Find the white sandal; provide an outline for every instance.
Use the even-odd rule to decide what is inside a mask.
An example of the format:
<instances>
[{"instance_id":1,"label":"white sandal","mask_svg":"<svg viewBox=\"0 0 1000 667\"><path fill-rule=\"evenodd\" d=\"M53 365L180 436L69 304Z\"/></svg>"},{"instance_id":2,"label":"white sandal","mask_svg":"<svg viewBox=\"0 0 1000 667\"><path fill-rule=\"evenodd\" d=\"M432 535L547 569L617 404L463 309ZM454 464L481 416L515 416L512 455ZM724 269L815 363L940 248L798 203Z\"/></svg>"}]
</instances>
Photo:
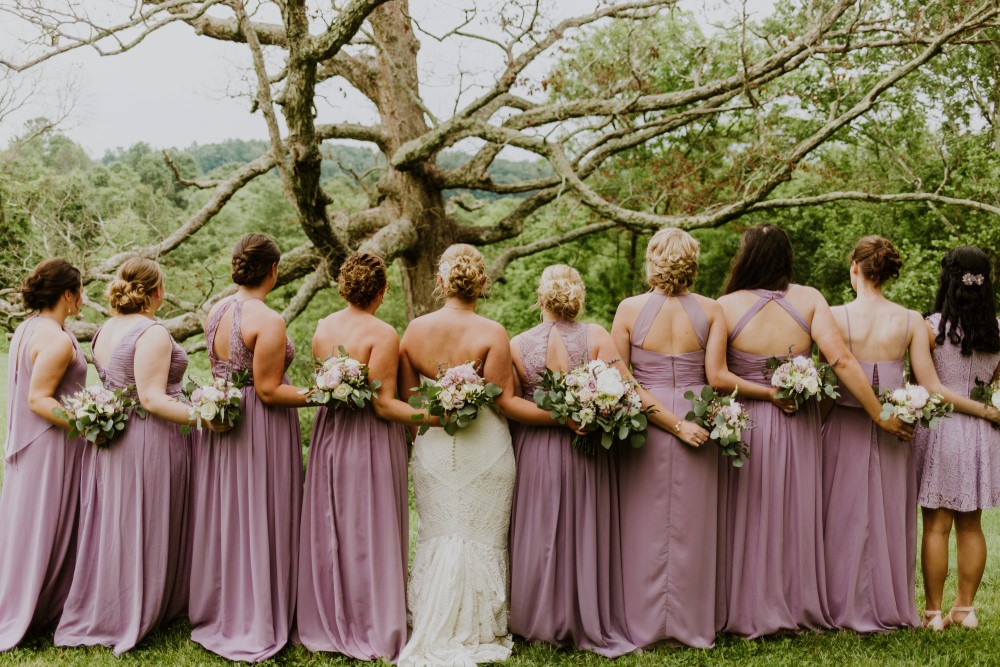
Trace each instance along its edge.
<instances>
[{"instance_id":1,"label":"white sandal","mask_svg":"<svg viewBox=\"0 0 1000 667\"><path fill-rule=\"evenodd\" d=\"M944 630L945 626L941 610L925 610L924 613L923 627L931 630L937 632Z\"/></svg>"},{"instance_id":2,"label":"white sandal","mask_svg":"<svg viewBox=\"0 0 1000 667\"><path fill-rule=\"evenodd\" d=\"M978 628L978 620L976 616L974 607L953 607L944 620L944 626L947 627L953 625L957 625L969 629L974 629ZM966 613L965 617L960 621L956 621L953 616L954 612Z\"/></svg>"}]
</instances>

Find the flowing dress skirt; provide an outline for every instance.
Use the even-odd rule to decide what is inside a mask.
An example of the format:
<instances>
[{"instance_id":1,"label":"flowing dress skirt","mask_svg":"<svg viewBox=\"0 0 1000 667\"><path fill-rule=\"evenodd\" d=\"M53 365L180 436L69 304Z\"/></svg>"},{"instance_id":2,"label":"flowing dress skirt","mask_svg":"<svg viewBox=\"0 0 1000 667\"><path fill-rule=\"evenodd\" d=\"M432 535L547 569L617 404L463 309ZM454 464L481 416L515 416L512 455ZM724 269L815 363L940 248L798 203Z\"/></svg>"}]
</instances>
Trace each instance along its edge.
<instances>
[{"instance_id":1,"label":"flowing dress skirt","mask_svg":"<svg viewBox=\"0 0 1000 667\"><path fill-rule=\"evenodd\" d=\"M331 651L362 660L396 659L407 639L406 582L408 551L408 520L407 451L403 427L377 418L370 407L360 410L319 408L312 433L303 504L298 570L297 639L311 651Z\"/></svg>"},{"instance_id":2,"label":"flowing dress skirt","mask_svg":"<svg viewBox=\"0 0 1000 667\"><path fill-rule=\"evenodd\" d=\"M207 649L230 660L254 662L273 656L287 643L295 605L296 575L302 481L302 460L299 421L295 409L263 405L252 386L243 388L242 419L229 433L202 432L193 464L193 553L189 615L192 623L192 639Z\"/></svg>"},{"instance_id":3,"label":"flowing dress skirt","mask_svg":"<svg viewBox=\"0 0 1000 667\"><path fill-rule=\"evenodd\" d=\"M510 629L516 635L561 646L570 646L615 658L637 648L625 638L616 453L599 448L594 458L571 449L572 433L564 427L518 426L513 440L517 468L510 541L511 592Z\"/></svg>"},{"instance_id":4,"label":"flowing dress skirt","mask_svg":"<svg viewBox=\"0 0 1000 667\"><path fill-rule=\"evenodd\" d=\"M191 438L181 434L178 426L151 415L142 418L132 415L122 436L104 450L88 444L83 454L80 493L79 549L73 583L55 637L56 646L111 645L118 656L132 648L150 631L184 611L188 588L188 522Z\"/></svg>"}]
</instances>

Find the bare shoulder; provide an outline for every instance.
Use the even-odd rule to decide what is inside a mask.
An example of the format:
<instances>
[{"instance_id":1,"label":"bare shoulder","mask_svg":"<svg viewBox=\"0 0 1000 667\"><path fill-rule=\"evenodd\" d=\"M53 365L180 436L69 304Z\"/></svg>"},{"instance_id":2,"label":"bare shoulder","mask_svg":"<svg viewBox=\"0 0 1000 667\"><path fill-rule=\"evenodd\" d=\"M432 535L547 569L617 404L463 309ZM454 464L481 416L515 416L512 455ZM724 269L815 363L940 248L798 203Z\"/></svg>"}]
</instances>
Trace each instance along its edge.
<instances>
[{"instance_id":1,"label":"bare shoulder","mask_svg":"<svg viewBox=\"0 0 1000 667\"><path fill-rule=\"evenodd\" d=\"M506 329L503 325L496 321L481 315L477 315L477 325L482 328L483 332L487 334L492 338L501 339L505 342L509 342L509 336Z\"/></svg>"},{"instance_id":2,"label":"bare shoulder","mask_svg":"<svg viewBox=\"0 0 1000 667\"><path fill-rule=\"evenodd\" d=\"M619 315L626 316L632 315L639 312L649 297L648 292L643 294L635 295L624 299L620 302L616 312L616 319Z\"/></svg>"},{"instance_id":3,"label":"bare shoulder","mask_svg":"<svg viewBox=\"0 0 1000 667\"><path fill-rule=\"evenodd\" d=\"M282 316L262 301L255 299L245 301L243 308L243 319L256 320L264 324L273 324L279 321L284 322Z\"/></svg>"},{"instance_id":4,"label":"bare shoulder","mask_svg":"<svg viewBox=\"0 0 1000 667\"><path fill-rule=\"evenodd\" d=\"M42 317L35 326L35 331L31 338L31 347L36 354L43 351L59 358L68 358L74 354L74 347L72 334L64 330L54 320Z\"/></svg>"},{"instance_id":5,"label":"bare shoulder","mask_svg":"<svg viewBox=\"0 0 1000 667\"><path fill-rule=\"evenodd\" d=\"M370 324L369 323L371 334L381 342L392 342L394 345L399 343L400 337L395 328L391 325L377 317L372 316Z\"/></svg>"},{"instance_id":6,"label":"bare shoulder","mask_svg":"<svg viewBox=\"0 0 1000 667\"><path fill-rule=\"evenodd\" d=\"M721 314L722 310L719 302L716 300L706 296L692 292L691 295L695 300L696 302L708 315Z\"/></svg>"},{"instance_id":7,"label":"bare shoulder","mask_svg":"<svg viewBox=\"0 0 1000 667\"><path fill-rule=\"evenodd\" d=\"M789 296L793 298L798 298L811 303L815 305L827 303L825 298L820 291L813 287L807 285L795 284L794 283L789 286Z\"/></svg>"},{"instance_id":8,"label":"bare shoulder","mask_svg":"<svg viewBox=\"0 0 1000 667\"><path fill-rule=\"evenodd\" d=\"M602 325L594 323L587 323L588 333L592 340L597 341L608 341L612 340L610 334Z\"/></svg>"},{"instance_id":9,"label":"bare shoulder","mask_svg":"<svg viewBox=\"0 0 1000 667\"><path fill-rule=\"evenodd\" d=\"M154 350L169 350L172 346L172 337L164 325L160 323L156 323L148 328L137 337L135 345Z\"/></svg>"}]
</instances>

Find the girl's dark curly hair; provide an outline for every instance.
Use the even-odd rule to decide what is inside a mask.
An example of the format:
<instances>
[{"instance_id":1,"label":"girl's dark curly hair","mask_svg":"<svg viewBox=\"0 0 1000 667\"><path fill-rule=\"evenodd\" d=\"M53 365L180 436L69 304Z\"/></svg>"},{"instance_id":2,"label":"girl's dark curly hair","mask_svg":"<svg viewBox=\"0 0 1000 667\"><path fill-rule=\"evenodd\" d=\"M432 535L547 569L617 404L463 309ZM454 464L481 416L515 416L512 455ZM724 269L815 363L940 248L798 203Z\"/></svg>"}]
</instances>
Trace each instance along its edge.
<instances>
[{"instance_id":1,"label":"girl's dark curly hair","mask_svg":"<svg viewBox=\"0 0 1000 667\"><path fill-rule=\"evenodd\" d=\"M975 352L994 354L1000 351L1000 326L997 321L997 311L990 260L984 251L976 247L962 246L951 250L942 258L940 283L935 302L934 310L942 315L935 340L940 346L946 339L961 347L961 354L967 356Z\"/></svg>"}]
</instances>

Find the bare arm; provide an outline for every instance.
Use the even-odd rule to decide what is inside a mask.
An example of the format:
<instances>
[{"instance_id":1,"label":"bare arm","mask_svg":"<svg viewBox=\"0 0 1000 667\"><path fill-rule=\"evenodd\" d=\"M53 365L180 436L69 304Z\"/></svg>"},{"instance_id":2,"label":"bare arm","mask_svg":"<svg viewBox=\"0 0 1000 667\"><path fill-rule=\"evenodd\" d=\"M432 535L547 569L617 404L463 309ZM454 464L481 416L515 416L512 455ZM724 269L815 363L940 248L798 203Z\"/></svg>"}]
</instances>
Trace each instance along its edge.
<instances>
[{"instance_id":1,"label":"bare arm","mask_svg":"<svg viewBox=\"0 0 1000 667\"><path fill-rule=\"evenodd\" d=\"M504 416L526 424L550 426L559 425L548 412L537 407L533 402L525 400L515 393L510 342L504 329L498 326L491 334L493 338L483 368L483 378L497 385L502 389L502 393L494 401Z\"/></svg>"},{"instance_id":2,"label":"bare arm","mask_svg":"<svg viewBox=\"0 0 1000 667\"><path fill-rule=\"evenodd\" d=\"M256 335L253 347L253 367L254 387L258 396L265 405L296 408L308 406L307 397L299 392L299 388L283 383L286 336L286 326L282 317L270 309L259 308L254 311L254 318L259 323L255 328Z\"/></svg>"},{"instance_id":3,"label":"bare arm","mask_svg":"<svg viewBox=\"0 0 1000 667\"><path fill-rule=\"evenodd\" d=\"M777 398L777 389L742 379L729 370L727 361L728 339L728 329L724 313L717 303L706 309L710 322L710 328L706 346L706 373L709 384L718 391L728 393L738 390L738 395L749 399L772 402L780 408L794 407L794 400Z\"/></svg>"},{"instance_id":4,"label":"bare arm","mask_svg":"<svg viewBox=\"0 0 1000 667\"><path fill-rule=\"evenodd\" d=\"M170 336L164 326L151 326L136 341L133 365L137 392L140 404L150 414L172 423L184 425L192 425L187 405L168 395L166 389L170 367L172 348Z\"/></svg>"},{"instance_id":5,"label":"bare arm","mask_svg":"<svg viewBox=\"0 0 1000 667\"><path fill-rule=\"evenodd\" d=\"M33 362L28 394L28 404L32 412L48 422L69 431L72 427L67 421L55 415L52 411L61 406L55 395L67 369L75 357L75 350L67 335L61 335L51 342L37 346L37 352ZM14 390L9 387L8 391Z\"/></svg>"},{"instance_id":6,"label":"bare arm","mask_svg":"<svg viewBox=\"0 0 1000 667\"><path fill-rule=\"evenodd\" d=\"M631 354L631 331L634 324L631 314L625 311L630 309L625 306L625 302L621 302L616 312L612 327L611 336L617 357L621 358L624 367L629 368L631 365L630 352Z\"/></svg>"},{"instance_id":7,"label":"bare arm","mask_svg":"<svg viewBox=\"0 0 1000 667\"><path fill-rule=\"evenodd\" d=\"M381 386L372 402L374 412L380 418L410 426L419 422L411 418L415 415L421 416L423 422L429 418L425 410L414 410L409 404L396 398L397 378L400 358L398 337L394 331L388 331L384 334L380 334L374 342L368 364L370 381L380 380Z\"/></svg>"}]
</instances>

